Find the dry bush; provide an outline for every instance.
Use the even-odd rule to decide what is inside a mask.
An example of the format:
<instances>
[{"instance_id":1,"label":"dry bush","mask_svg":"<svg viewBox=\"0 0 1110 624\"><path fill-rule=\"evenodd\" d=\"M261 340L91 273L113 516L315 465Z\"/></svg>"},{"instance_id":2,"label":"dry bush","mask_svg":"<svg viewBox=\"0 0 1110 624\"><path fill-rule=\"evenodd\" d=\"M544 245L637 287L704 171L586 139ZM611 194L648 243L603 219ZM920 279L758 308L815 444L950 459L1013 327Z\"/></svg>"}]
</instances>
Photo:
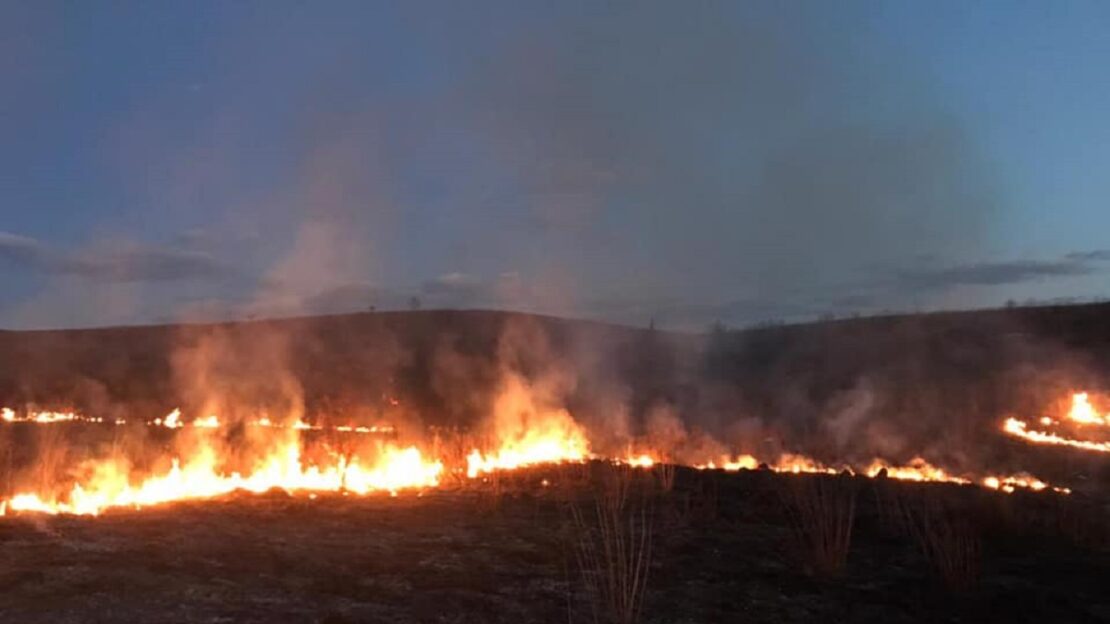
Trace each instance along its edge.
<instances>
[{"instance_id":1,"label":"dry bush","mask_svg":"<svg viewBox=\"0 0 1110 624\"><path fill-rule=\"evenodd\" d=\"M588 489L590 481L590 468L588 464L577 462L569 462L556 465L552 477L554 484L553 490L556 499L569 504L582 492Z\"/></svg>"},{"instance_id":2,"label":"dry bush","mask_svg":"<svg viewBox=\"0 0 1110 624\"><path fill-rule=\"evenodd\" d=\"M574 553L591 606L595 622L611 622L615 624L631 624L638 621L647 586L653 546L653 518L650 495L635 486L633 472L626 467L615 467L603 474L601 487L594 492L593 505L569 505L575 531Z\"/></svg>"},{"instance_id":3,"label":"dry bush","mask_svg":"<svg viewBox=\"0 0 1110 624\"><path fill-rule=\"evenodd\" d=\"M478 492L478 506L485 511L499 511L506 494L505 474L498 469L480 477L482 484Z\"/></svg>"},{"instance_id":4,"label":"dry bush","mask_svg":"<svg viewBox=\"0 0 1110 624\"><path fill-rule=\"evenodd\" d=\"M946 586L955 591L963 591L974 585L978 578L981 556L981 539L976 526L952 505L945 502L939 494L924 493L917 500L903 499L901 504L905 526L919 549Z\"/></svg>"},{"instance_id":5,"label":"dry bush","mask_svg":"<svg viewBox=\"0 0 1110 624\"><path fill-rule=\"evenodd\" d=\"M36 437L36 462L33 468L33 482L39 492L48 492L53 490L65 474L69 452L64 427L55 424L35 427Z\"/></svg>"},{"instance_id":6,"label":"dry bush","mask_svg":"<svg viewBox=\"0 0 1110 624\"><path fill-rule=\"evenodd\" d=\"M836 576L843 570L850 548L856 509L857 489L855 480L849 477L801 476L790 477L785 500L799 544L813 570L824 576Z\"/></svg>"},{"instance_id":7,"label":"dry bush","mask_svg":"<svg viewBox=\"0 0 1110 624\"><path fill-rule=\"evenodd\" d=\"M665 494L673 491L676 477L676 465L669 462L667 463L658 463L653 468L653 473L657 480L660 491Z\"/></svg>"},{"instance_id":8,"label":"dry bush","mask_svg":"<svg viewBox=\"0 0 1110 624\"><path fill-rule=\"evenodd\" d=\"M467 457L472 450L477 447L477 440L472 436L457 429L435 428L431 443L430 456L440 458L444 463L446 469L443 473L442 481L444 486L462 488L470 486L472 480L466 475Z\"/></svg>"},{"instance_id":9,"label":"dry bush","mask_svg":"<svg viewBox=\"0 0 1110 624\"><path fill-rule=\"evenodd\" d=\"M1057 535L1078 546L1089 548L1105 548L1110 540L1110 510L1106 507L1070 497L1057 496L1051 510L1050 529Z\"/></svg>"},{"instance_id":10,"label":"dry bush","mask_svg":"<svg viewBox=\"0 0 1110 624\"><path fill-rule=\"evenodd\" d=\"M884 477L873 480L873 489L879 529L886 535L892 537L903 537L909 535L909 529L906 525L903 504L898 492L896 482Z\"/></svg>"},{"instance_id":11,"label":"dry bush","mask_svg":"<svg viewBox=\"0 0 1110 624\"><path fill-rule=\"evenodd\" d=\"M7 497L13 493L12 486L13 460L14 445L13 438L13 431L11 426L0 426L0 496Z\"/></svg>"}]
</instances>

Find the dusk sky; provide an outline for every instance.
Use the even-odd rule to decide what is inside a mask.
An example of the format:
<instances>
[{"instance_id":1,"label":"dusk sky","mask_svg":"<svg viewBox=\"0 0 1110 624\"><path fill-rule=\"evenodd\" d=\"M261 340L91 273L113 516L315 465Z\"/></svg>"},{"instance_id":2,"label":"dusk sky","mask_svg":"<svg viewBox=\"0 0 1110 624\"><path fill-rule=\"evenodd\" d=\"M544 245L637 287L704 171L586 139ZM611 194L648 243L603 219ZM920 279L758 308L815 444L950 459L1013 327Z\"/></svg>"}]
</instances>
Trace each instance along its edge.
<instances>
[{"instance_id":1,"label":"dusk sky","mask_svg":"<svg viewBox=\"0 0 1110 624\"><path fill-rule=\"evenodd\" d=\"M0 3L0 328L72 327L388 309L460 307L514 309L662 327L702 329L717 320L737 327L769 319L802 320L822 315L995 306L1009 300L1110 296L1110 2L511 2L272 2Z\"/></svg>"}]
</instances>

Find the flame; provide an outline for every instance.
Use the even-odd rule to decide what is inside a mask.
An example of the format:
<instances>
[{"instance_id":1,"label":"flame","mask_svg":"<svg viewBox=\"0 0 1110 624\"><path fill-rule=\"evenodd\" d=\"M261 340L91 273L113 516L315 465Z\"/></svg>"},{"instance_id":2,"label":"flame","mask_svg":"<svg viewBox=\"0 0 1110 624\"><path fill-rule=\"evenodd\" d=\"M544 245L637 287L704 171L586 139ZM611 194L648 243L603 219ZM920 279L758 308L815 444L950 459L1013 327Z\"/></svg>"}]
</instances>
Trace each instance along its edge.
<instances>
[{"instance_id":1,"label":"flame","mask_svg":"<svg viewBox=\"0 0 1110 624\"><path fill-rule=\"evenodd\" d=\"M912 458L908 465L900 466L891 465L881 460L875 459L864 472L869 476L876 477L885 469L887 477L895 479L921 482L925 481L967 484L972 480L950 474L946 471L931 464L921 457Z\"/></svg>"},{"instance_id":2,"label":"flame","mask_svg":"<svg viewBox=\"0 0 1110 624\"><path fill-rule=\"evenodd\" d=\"M742 470L754 470L759 466L759 462L754 456L748 455L740 455L734 458L727 456L721 457L718 462L711 460L705 463L695 465L694 467L698 469L720 469L732 472Z\"/></svg>"},{"instance_id":3,"label":"flame","mask_svg":"<svg viewBox=\"0 0 1110 624\"><path fill-rule=\"evenodd\" d=\"M158 426L163 426L167 428L179 428L183 426L181 419L181 413L179 409L175 409L164 418L159 419L155 419L154 424Z\"/></svg>"},{"instance_id":4,"label":"flame","mask_svg":"<svg viewBox=\"0 0 1110 624\"><path fill-rule=\"evenodd\" d=\"M12 512L95 515L114 508L140 508L180 500L211 498L241 490L256 493L274 489L316 497L321 492L337 492L359 495L438 486L446 464L439 458L427 455L419 446L403 446L380 440L373 441L373 452L351 456L332 452L312 453L301 444L301 430L365 434L396 433L392 425L317 425L296 417L280 423L265 416L243 423L267 431L258 433L267 445L253 462L235 464L242 472L228 469L229 454L213 443L227 423L213 414L187 421L177 408L165 416L141 423L180 431L175 439L188 442L187 451L165 458L161 468L138 477L129 462L116 458L89 462L81 466L81 477L58 492L20 492L0 504L0 515ZM586 429L566 410L545 405L522 379L510 376L494 404L487 445L464 446L473 449L450 469L474 479L493 472L542 464L607 459L592 452ZM883 473L891 479L973 485L1009 494L1021 489L1069 494L1070 489L1053 486L1029 474L999 475L956 474L917 456L902 466L877 457L864 467L844 464L838 468L802 454L784 453L762 463L755 455L720 455L691 467L729 471L752 470L762 466L774 472L790 474L835 474L841 470L873 478ZM1059 445L1110 453L1110 442L1074 439L1055 432L1031 430L1025 422L1010 417L1002 430L1032 443ZM0 422L49 425L75 421L123 425L123 418L110 421L66 412L25 412L1 408ZM1107 421L1093 409L1086 393L1076 393L1066 419L1041 418L1043 427L1088 426ZM669 456L649 447L628 447L625 453L608 458L615 463L649 469Z\"/></svg>"},{"instance_id":5,"label":"flame","mask_svg":"<svg viewBox=\"0 0 1110 624\"><path fill-rule=\"evenodd\" d=\"M1011 417L1004 421L1002 427L1003 432L1033 444L1061 446L1102 453L1110 453L1110 441L1093 440L1088 437L1076 437L1077 430L1103 426L1110 427L1110 413L1104 415L1100 414L1091 403L1088 392L1077 392L1072 395L1070 407L1061 421L1048 416L1040 417L1039 422L1043 430L1032 429L1025 421Z\"/></svg>"},{"instance_id":6,"label":"flame","mask_svg":"<svg viewBox=\"0 0 1110 624\"><path fill-rule=\"evenodd\" d=\"M48 411L36 412L30 412L25 415L20 415L10 408L6 407L0 409L0 419L8 423L23 422L41 424L47 424L80 421L98 423L103 419L97 418L84 417L72 412L52 412Z\"/></svg>"},{"instance_id":7,"label":"flame","mask_svg":"<svg viewBox=\"0 0 1110 624\"><path fill-rule=\"evenodd\" d=\"M1071 489L1052 486L1030 475L1022 473L1021 474L1004 477L998 477L992 476L984 478L981 483L984 487L1009 493L1013 493L1018 488L1029 489L1035 491L1041 491L1047 489L1064 494L1071 494Z\"/></svg>"},{"instance_id":8,"label":"flame","mask_svg":"<svg viewBox=\"0 0 1110 624\"><path fill-rule=\"evenodd\" d=\"M383 447L376 462L364 467L357 458L348 461L341 457L326 465L309 464L302 460L299 443L294 437L257 463L248 475L221 472L217 454L212 447L203 446L185 462L174 457L167 472L146 478L137 484L131 484L126 464L112 460L95 463L90 478L75 485L62 497L45 498L33 493L18 493L8 501L7 510L38 512L52 514L98 515L107 509L122 507L139 508L173 501L216 497L240 490L259 493L278 488L291 493L300 492L344 491L358 494L437 486L443 467L442 462L426 460L416 447L399 448L392 446Z\"/></svg>"},{"instance_id":9,"label":"flame","mask_svg":"<svg viewBox=\"0 0 1110 624\"><path fill-rule=\"evenodd\" d=\"M0 421L11 423L49 424L70 422L103 423L113 424L119 426L127 423L127 419L119 418L107 421L99 417L93 417L71 412L52 412L48 411L32 412L22 415L9 407L1 407L0 412ZM387 424L364 426L347 425L326 427L321 425L308 423L301 419L295 419L290 425L278 424L265 416L246 423L252 426L277 429L310 430L319 431L323 430L363 434L395 434L395 428ZM180 410L175 408L167 416L144 422L148 426L176 429L187 427ZM217 429L225 426L215 414L195 419L187 425L198 428Z\"/></svg>"},{"instance_id":10,"label":"flame","mask_svg":"<svg viewBox=\"0 0 1110 624\"><path fill-rule=\"evenodd\" d=\"M1083 392L1073 394L1071 408L1066 417L1071 421L1083 425L1089 425L1110 426L1110 413L1101 416L1090 403L1088 393Z\"/></svg>"},{"instance_id":11,"label":"flame","mask_svg":"<svg viewBox=\"0 0 1110 624\"><path fill-rule=\"evenodd\" d=\"M1110 442L1104 442L1076 439L1045 431L1030 430L1025 422L1011 417L1004 422L1003 431L1009 434L1035 444L1056 445L1103 453L1110 453Z\"/></svg>"},{"instance_id":12,"label":"flame","mask_svg":"<svg viewBox=\"0 0 1110 624\"><path fill-rule=\"evenodd\" d=\"M657 461L651 454L643 453L636 455L631 454L625 457L622 463L632 467L643 468L650 468L654 466Z\"/></svg>"},{"instance_id":13,"label":"flame","mask_svg":"<svg viewBox=\"0 0 1110 624\"><path fill-rule=\"evenodd\" d=\"M768 469L775 472L798 474L836 474L838 470L826 466L811 458L799 454L783 453L775 461L764 464ZM696 469L719 469L727 471L752 470L757 469L762 464L752 455L741 455L733 458L727 456L721 457L718 462L713 460L695 465Z\"/></svg>"},{"instance_id":14,"label":"flame","mask_svg":"<svg viewBox=\"0 0 1110 624\"><path fill-rule=\"evenodd\" d=\"M533 393L521 378L510 376L494 404L493 432L496 448L486 453L474 448L467 457L467 477L474 478L481 474L544 463L581 462L591 458L586 432L565 409L547 409L538 404Z\"/></svg>"}]
</instances>

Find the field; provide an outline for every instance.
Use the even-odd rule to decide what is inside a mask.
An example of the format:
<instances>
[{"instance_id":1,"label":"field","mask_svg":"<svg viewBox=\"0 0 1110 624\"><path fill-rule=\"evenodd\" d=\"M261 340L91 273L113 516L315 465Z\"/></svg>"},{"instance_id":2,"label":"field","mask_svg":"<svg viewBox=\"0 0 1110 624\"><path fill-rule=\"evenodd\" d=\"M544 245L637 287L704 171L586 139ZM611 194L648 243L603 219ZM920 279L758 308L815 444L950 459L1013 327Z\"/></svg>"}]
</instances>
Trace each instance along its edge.
<instances>
[{"instance_id":1,"label":"field","mask_svg":"<svg viewBox=\"0 0 1110 624\"><path fill-rule=\"evenodd\" d=\"M609 496L614 478L629 480L622 522L646 517L651 538L640 622L1098 622L1110 618L1110 595L1104 590L1110 567L1106 538L1106 508L1088 500L1044 494L1000 494L969 487L749 471L728 473L679 470L670 492L661 487L660 475L596 464L525 471L497 482L419 495L294 497L278 492L115 512L96 518L25 516L0 520L0 614L12 622L583 622L607 617L604 596L589 590L590 569L576 555L584 541L595 538L594 503ZM854 497L854 518L844 567L827 569L808 545L815 527L796 512L818 482ZM941 540L941 552L926 551L896 518L899 499L963 508L974 549ZM961 553L971 566L966 575L944 575L933 558L944 554L959 560ZM820 507L822 523L836 515L831 507Z\"/></svg>"},{"instance_id":2,"label":"field","mask_svg":"<svg viewBox=\"0 0 1110 624\"><path fill-rule=\"evenodd\" d=\"M845 320L694 335L495 312L384 313L241 323L44 332L0 332L0 408L0 501L8 506L0 524L0 621L27 622L732 622L1097 622L1110 620L1110 534L1110 451L1110 338L1106 304ZM350 475L381 475L404 446L439 473L360 495L350 492ZM126 497L172 474L173 459L220 495L200 501L174 490L140 510ZM45 515L12 506L26 492L57 512L79 492L122 493L95 516ZM1019 488L1011 494L978 487L988 475L1035 477L1070 494ZM1073 441L1050 445L1004 432L1009 416ZM221 487L242 470L267 479L256 495ZM334 471L324 485L302 486L318 466ZM538 451L552 457L513 465L514 453ZM53 420L38 410L69 410L82 418ZM655 461L652 467L631 467L642 450ZM1088 407L1084 422L1069 417L1076 404ZM892 472L867 469L878 459Z\"/></svg>"}]
</instances>

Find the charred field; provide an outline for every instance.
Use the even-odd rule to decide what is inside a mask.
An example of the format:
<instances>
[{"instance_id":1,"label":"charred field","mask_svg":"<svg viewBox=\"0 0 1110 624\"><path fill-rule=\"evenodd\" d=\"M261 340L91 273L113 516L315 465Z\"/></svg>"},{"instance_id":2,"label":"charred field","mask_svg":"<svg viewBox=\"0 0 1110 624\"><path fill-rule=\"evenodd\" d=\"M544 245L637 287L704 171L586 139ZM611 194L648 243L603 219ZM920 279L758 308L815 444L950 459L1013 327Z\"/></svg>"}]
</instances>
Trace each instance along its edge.
<instances>
[{"instance_id":1,"label":"charred field","mask_svg":"<svg viewBox=\"0 0 1110 624\"><path fill-rule=\"evenodd\" d=\"M0 333L0 393L0 582L0 620L25 622L835 622L1106 621L1110 607L1103 585L1110 568L1108 435L1110 346L1104 305L858 319L692 335L492 312L382 313L233 324Z\"/></svg>"},{"instance_id":2,"label":"charred field","mask_svg":"<svg viewBox=\"0 0 1110 624\"><path fill-rule=\"evenodd\" d=\"M418 495L355 497L328 495L312 498L275 492L112 512L97 518L14 518L0 523L3 587L0 608L8 622L545 622L592 621L597 604L574 553L592 524L576 524L573 509L585 510L587 519L622 470L606 464L527 470L491 483ZM767 471L717 472L679 469L671 491L660 489L658 474L640 470L630 477L628 509L646 508L653 536L640 622L805 622L1104 621L1110 614L1104 581L1110 571L1103 508L1090 499L1022 493L1009 496L969 486L906 483L884 479L778 474ZM808 539L813 528L795 518L791 492L805 497L807 482L824 482L855 497L855 516L848 553L841 569L820 572ZM943 553L928 553L896 517L900 500L911 507L923 503L959 510L975 548L968 578L950 579L938 569L937 556L961 557L961 544L942 542Z\"/></svg>"}]
</instances>

